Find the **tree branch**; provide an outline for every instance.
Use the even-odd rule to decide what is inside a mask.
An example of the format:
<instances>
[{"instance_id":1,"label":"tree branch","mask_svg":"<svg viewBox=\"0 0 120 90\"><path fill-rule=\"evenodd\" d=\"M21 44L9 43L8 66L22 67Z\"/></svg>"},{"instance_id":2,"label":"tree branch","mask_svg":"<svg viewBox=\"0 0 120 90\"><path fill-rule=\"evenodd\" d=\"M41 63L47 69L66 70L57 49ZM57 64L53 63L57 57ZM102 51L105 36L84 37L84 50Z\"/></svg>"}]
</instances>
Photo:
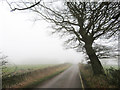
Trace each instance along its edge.
<instances>
[{"instance_id":1,"label":"tree branch","mask_svg":"<svg viewBox=\"0 0 120 90\"><path fill-rule=\"evenodd\" d=\"M36 3L28 7L24 8L15 8L10 11L21 10L26 10L36 6L37 5L41 2L41 0Z\"/></svg>"}]
</instances>

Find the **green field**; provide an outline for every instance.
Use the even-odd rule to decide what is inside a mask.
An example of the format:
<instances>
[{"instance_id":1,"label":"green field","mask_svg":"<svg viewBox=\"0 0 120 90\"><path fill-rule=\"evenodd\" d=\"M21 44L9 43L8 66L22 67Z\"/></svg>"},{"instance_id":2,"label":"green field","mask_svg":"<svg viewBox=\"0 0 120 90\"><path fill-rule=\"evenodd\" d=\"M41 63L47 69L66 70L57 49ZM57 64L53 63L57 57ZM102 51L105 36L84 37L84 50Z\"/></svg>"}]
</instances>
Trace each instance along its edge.
<instances>
[{"instance_id":1,"label":"green field","mask_svg":"<svg viewBox=\"0 0 120 90\"><path fill-rule=\"evenodd\" d=\"M104 69L115 68L113 69L118 69L118 65L103 65Z\"/></svg>"},{"instance_id":2,"label":"green field","mask_svg":"<svg viewBox=\"0 0 120 90\"><path fill-rule=\"evenodd\" d=\"M3 66L2 69L3 76L8 74L12 74L12 75L24 73L36 70L41 69L47 68L48 67L55 66L55 64L39 64L37 65L13 65Z\"/></svg>"}]
</instances>

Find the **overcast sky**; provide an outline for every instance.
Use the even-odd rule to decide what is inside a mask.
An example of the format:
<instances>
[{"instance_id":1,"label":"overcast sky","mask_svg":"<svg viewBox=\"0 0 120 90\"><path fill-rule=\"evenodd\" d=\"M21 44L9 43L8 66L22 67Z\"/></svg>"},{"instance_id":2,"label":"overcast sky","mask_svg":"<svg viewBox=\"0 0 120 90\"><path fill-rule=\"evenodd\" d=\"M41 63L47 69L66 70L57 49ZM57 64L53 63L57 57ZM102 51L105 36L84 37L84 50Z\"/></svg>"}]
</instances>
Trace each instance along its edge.
<instances>
[{"instance_id":1,"label":"overcast sky","mask_svg":"<svg viewBox=\"0 0 120 90\"><path fill-rule=\"evenodd\" d=\"M49 24L44 21L40 21L35 23L34 22L30 20L32 20L34 16L32 13L22 13L17 11L15 12L10 12L10 8L6 5L8 4L2 3L0 1L0 51L2 51L5 55L9 56L8 60L11 62L18 64L24 64L28 63L30 64L35 63L39 64L44 63L54 63L73 62L79 62L83 59L83 55L81 53L77 53L73 50L65 50L62 44L63 44L63 40L60 39L56 36L50 36L48 32L49 32L51 28L47 28Z\"/></svg>"}]
</instances>

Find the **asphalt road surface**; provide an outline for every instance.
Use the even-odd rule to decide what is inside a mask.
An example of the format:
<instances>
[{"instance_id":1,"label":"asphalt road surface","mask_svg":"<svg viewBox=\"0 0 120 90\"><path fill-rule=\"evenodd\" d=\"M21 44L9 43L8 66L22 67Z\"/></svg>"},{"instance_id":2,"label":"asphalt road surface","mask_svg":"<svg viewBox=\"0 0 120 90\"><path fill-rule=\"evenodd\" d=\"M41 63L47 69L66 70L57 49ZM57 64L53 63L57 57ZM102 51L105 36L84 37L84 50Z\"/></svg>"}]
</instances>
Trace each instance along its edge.
<instances>
[{"instance_id":1,"label":"asphalt road surface","mask_svg":"<svg viewBox=\"0 0 120 90\"><path fill-rule=\"evenodd\" d=\"M37 88L82 88L81 85L79 75L79 68L77 64L76 64L74 65L73 65L66 70L60 74L56 76L51 79L46 81L40 85L37 86Z\"/></svg>"}]
</instances>

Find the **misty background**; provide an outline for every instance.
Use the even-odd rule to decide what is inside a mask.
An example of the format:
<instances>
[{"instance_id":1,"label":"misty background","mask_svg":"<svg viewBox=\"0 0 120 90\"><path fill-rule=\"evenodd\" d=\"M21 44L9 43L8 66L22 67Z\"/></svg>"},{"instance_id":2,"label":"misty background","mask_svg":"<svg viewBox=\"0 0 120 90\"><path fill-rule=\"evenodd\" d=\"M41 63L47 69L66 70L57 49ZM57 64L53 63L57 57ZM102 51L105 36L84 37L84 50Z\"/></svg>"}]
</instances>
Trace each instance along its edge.
<instances>
[{"instance_id":1,"label":"misty background","mask_svg":"<svg viewBox=\"0 0 120 90\"><path fill-rule=\"evenodd\" d=\"M48 27L51 26L46 22L42 20L35 22L34 23L34 18L36 18L35 14L31 13L22 13L18 11L14 12L10 12L10 9L8 5L4 2L0 3L0 13L1 11L0 18L0 51L4 54L8 56L8 61L17 64L37 64L62 63L67 62L76 63L81 61L84 57L82 54L83 53L78 53L73 50L65 50L64 46L63 48L63 43L64 39L62 39L58 38L58 35L51 35L50 33L50 29L52 29Z\"/></svg>"}]
</instances>

